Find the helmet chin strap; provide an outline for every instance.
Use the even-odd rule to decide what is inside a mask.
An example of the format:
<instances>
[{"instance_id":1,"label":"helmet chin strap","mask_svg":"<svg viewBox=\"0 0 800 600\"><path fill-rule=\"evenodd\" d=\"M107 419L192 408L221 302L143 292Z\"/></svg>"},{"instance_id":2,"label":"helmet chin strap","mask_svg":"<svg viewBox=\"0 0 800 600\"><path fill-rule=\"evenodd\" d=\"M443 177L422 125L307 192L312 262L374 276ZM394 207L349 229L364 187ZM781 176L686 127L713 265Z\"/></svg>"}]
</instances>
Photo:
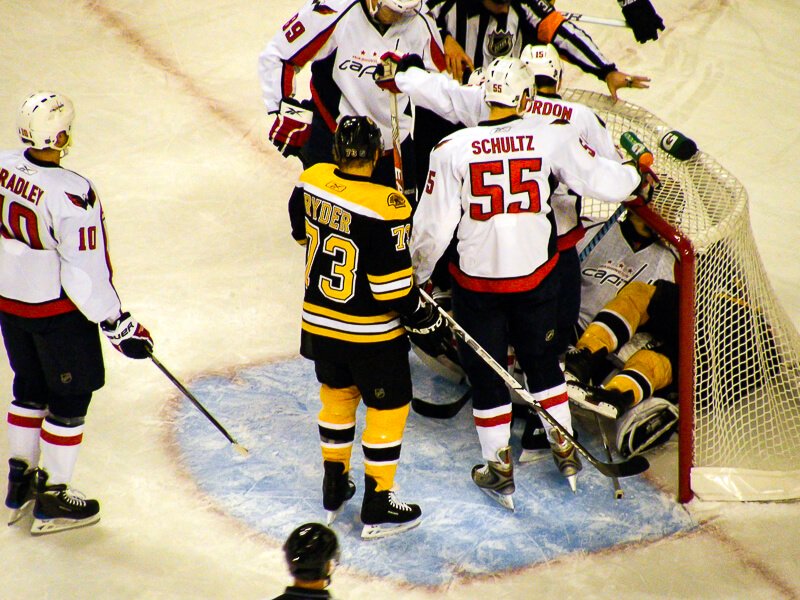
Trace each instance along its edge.
<instances>
[{"instance_id":1,"label":"helmet chin strap","mask_svg":"<svg viewBox=\"0 0 800 600\"><path fill-rule=\"evenodd\" d=\"M377 14L380 10L382 4L381 0L375 0L374 5L372 0L367 0L367 6L369 10L370 14L372 18L377 20Z\"/></svg>"},{"instance_id":2,"label":"helmet chin strap","mask_svg":"<svg viewBox=\"0 0 800 600\"><path fill-rule=\"evenodd\" d=\"M65 133L67 139L63 146L59 147L53 147L54 150L58 150L60 153L60 158L64 158L69 152L69 150L72 144L72 138L69 133Z\"/></svg>"}]
</instances>

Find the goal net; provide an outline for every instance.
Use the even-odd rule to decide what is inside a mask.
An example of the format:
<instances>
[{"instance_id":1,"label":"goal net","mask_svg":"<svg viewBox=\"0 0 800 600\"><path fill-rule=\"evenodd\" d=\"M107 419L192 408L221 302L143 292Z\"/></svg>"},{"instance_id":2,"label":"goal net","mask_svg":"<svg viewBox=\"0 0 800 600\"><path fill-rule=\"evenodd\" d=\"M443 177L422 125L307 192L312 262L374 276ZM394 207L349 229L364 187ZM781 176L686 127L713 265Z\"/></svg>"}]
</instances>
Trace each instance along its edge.
<instances>
[{"instance_id":1,"label":"goal net","mask_svg":"<svg viewBox=\"0 0 800 600\"><path fill-rule=\"evenodd\" d=\"M677 250L681 258L680 315L678 385L680 408L679 451L679 500L686 502L695 495L704 500L783 500L800 498L800 335L776 299L759 256L750 226L747 192L738 180L701 150L690 161L678 161L659 148L660 138L672 128L643 108L621 101L614 104L608 96L581 90L567 90L563 98L590 106L605 122L616 141L624 131L632 130L655 153L655 170L663 183L641 215ZM583 213L596 217L610 216L615 206L586 199Z\"/></svg>"}]
</instances>

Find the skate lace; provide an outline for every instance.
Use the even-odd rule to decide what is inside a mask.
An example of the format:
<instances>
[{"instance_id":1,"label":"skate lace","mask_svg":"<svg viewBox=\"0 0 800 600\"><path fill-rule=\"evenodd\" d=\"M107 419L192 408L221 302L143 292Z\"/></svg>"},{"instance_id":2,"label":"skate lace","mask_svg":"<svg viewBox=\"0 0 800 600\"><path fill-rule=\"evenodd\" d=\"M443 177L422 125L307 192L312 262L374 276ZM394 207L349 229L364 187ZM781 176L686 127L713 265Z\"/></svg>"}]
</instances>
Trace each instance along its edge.
<instances>
[{"instance_id":1,"label":"skate lace","mask_svg":"<svg viewBox=\"0 0 800 600\"><path fill-rule=\"evenodd\" d=\"M61 492L61 497L65 502L74 506L81 507L86 507L86 496L81 491L70 489L68 489Z\"/></svg>"},{"instance_id":2,"label":"skate lace","mask_svg":"<svg viewBox=\"0 0 800 600\"><path fill-rule=\"evenodd\" d=\"M388 499L390 504L395 510L406 511L412 511L409 505L399 500L394 492L390 491L388 495Z\"/></svg>"}]
</instances>

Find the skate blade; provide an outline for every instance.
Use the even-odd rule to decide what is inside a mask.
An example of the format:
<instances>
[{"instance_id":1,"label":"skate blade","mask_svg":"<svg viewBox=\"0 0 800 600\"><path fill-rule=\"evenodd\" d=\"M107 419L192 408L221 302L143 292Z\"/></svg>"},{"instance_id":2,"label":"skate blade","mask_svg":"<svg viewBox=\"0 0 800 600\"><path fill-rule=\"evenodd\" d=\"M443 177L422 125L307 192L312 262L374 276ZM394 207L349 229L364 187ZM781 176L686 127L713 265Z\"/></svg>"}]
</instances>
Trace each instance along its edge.
<instances>
[{"instance_id":1,"label":"skate blade","mask_svg":"<svg viewBox=\"0 0 800 600\"><path fill-rule=\"evenodd\" d=\"M484 488L480 488L482 491L499 504L505 508L513 512L515 510L514 506L513 495L511 494L502 494L490 489Z\"/></svg>"},{"instance_id":2,"label":"skate blade","mask_svg":"<svg viewBox=\"0 0 800 600\"><path fill-rule=\"evenodd\" d=\"M342 511L344 505L338 509L326 511L326 525L331 526L338 516Z\"/></svg>"},{"instance_id":3,"label":"skate blade","mask_svg":"<svg viewBox=\"0 0 800 600\"><path fill-rule=\"evenodd\" d=\"M419 525L421 521L421 516L416 519L402 523L385 523L370 525L365 524L362 530L361 538L365 540L372 540L392 536L412 529Z\"/></svg>"},{"instance_id":4,"label":"skate blade","mask_svg":"<svg viewBox=\"0 0 800 600\"><path fill-rule=\"evenodd\" d=\"M576 494L577 492L577 474L572 474L574 475L567 476L566 478L568 482L573 493Z\"/></svg>"},{"instance_id":5,"label":"skate blade","mask_svg":"<svg viewBox=\"0 0 800 600\"><path fill-rule=\"evenodd\" d=\"M533 449L531 450L523 448L518 460L519 464L538 462L547 457L552 455L552 454L549 448L545 449Z\"/></svg>"},{"instance_id":6,"label":"skate blade","mask_svg":"<svg viewBox=\"0 0 800 600\"><path fill-rule=\"evenodd\" d=\"M10 513L8 522L8 526L12 526L20 520L32 512L34 501L35 500L31 499L26 502L20 507L16 509L10 509Z\"/></svg>"},{"instance_id":7,"label":"skate blade","mask_svg":"<svg viewBox=\"0 0 800 600\"><path fill-rule=\"evenodd\" d=\"M88 518L79 520L66 518L40 519L35 517L31 529L31 535L36 536L48 534L92 525L96 523L100 520L100 515L98 514Z\"/></svg>"},{"instance_id":8,"label":"skate blade","mask_svg":"<svg viewBox=\"0 0 800 600\"><path fill-rule=\"evenodd\" d=\"M612 420L617 418L618 414L617 408L605 402L592 402L587 399L587 392L582 388L572 384L567 384L567 391L570 402L585 410L595 413L601 416Z\"/></svg>"}]
</instances>

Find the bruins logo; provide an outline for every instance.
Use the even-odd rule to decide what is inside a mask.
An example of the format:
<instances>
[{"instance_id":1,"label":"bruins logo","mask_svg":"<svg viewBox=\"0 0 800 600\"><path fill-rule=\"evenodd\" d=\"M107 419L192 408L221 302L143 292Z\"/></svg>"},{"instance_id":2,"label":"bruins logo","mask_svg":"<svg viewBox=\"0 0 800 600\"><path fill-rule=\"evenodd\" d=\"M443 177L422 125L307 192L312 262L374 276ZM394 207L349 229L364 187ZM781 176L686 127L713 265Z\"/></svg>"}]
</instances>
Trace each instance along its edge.
<instances>
[{"instance_id":1,"label":"bruins logo","mask_svg":"<svg viewBox=\"0 0 800 600\"><path fill-rule=\"evenodd\" d=\"M325 184L325 188L326 187L336 192L342 192L347 189L346 186L336 183L338 182L332 181L330 181Z\"/></svg>"},{"instance_id":2,"label":"bruins logo","mask_svg":"<svg viewBox=\"0 0 800 600\"><path fill-rule=\"evenodd\" d=\"M406 200L401 194L393 193L388 196L387 201L388 205L394 208L401 208L406 206Z\"/></svg>"}]
</instances>

